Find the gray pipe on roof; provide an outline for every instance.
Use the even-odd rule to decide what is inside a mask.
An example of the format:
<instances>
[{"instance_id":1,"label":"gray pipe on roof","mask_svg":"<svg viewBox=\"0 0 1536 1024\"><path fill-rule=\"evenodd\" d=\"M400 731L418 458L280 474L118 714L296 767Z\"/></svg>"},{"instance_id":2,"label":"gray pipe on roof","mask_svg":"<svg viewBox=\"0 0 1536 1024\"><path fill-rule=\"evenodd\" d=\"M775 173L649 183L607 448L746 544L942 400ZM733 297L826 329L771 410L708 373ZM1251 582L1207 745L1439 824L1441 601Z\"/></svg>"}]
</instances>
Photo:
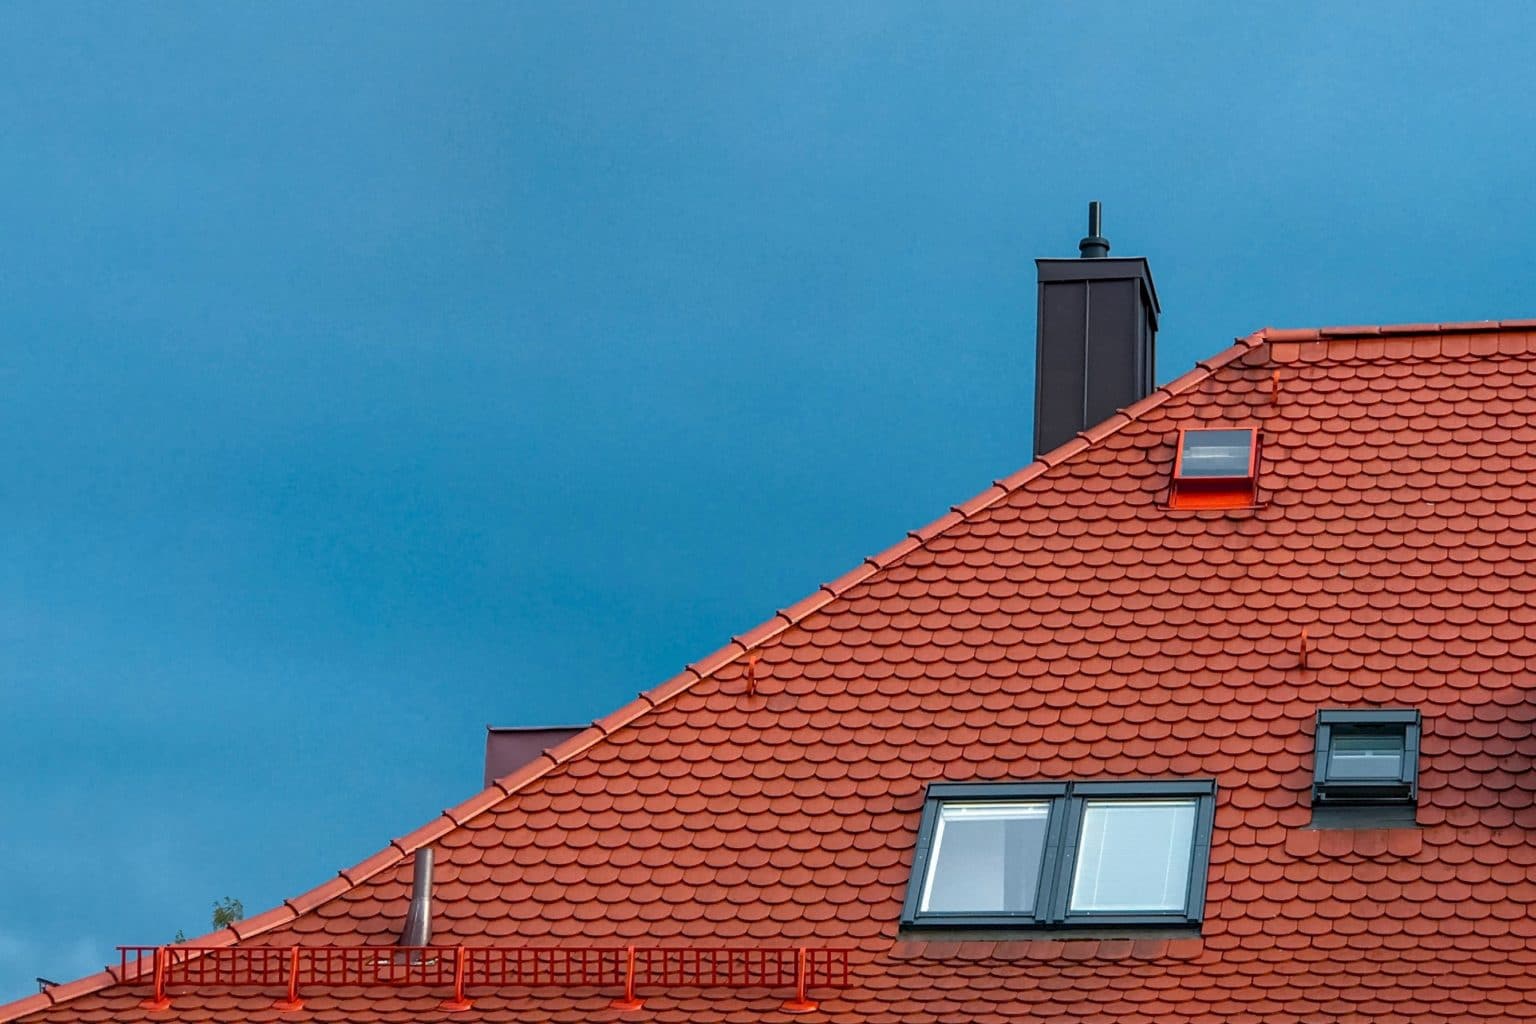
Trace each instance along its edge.
<instances>
[{"instance_id":1,"label":"gray pipe on roof","mask_svg":"<svg viewBox=\"0 0 1536 1024\"><path fill-rule=\"evenodd\" d=\"M404 946L425 946L431 943L432 885L434 859L431 847L424 847L415 852L412 897L404 927L397 945Z\"/></svg>"}]
</instances>

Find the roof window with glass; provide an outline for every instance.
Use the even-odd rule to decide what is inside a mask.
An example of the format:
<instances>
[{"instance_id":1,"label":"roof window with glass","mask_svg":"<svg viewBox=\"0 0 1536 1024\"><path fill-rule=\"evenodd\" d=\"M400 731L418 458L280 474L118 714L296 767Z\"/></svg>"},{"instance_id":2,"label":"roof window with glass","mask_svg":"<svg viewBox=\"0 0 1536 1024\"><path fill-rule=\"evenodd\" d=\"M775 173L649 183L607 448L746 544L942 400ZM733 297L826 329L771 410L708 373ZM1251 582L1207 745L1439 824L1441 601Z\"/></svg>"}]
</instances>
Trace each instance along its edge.
<instances>
[{"instance_id":1,"label":"roof window with glass","mask_svg":"<svg viewBox=\"0 0 1536 1024\"><path fill-rule=\"evenodd\" d=\"M923 813L903 921L907 926L998 927L1125 925L1188 925L1202 918L1216 784L1208 779L1149 782L1119 782L930 784Z\"/></svg>"},{"instance_id":2,"label":"roof window with glass","mask_svg":"<svg viewBox=\"0 0 1536 1024\"><path fill-rule=\"evenodd\" d=\"M1212 429L1183 428L1178 433L1169 507L1181 509L1229 509L1254 507L1257 502L1257 479L1260 451L1260 433L1252 427Z\"/></svg>"},{"instance_id":3,"label":"roof window with glass","mask_svg":"<svg viewBox=\"0 0 1536 1024\"><path fill-rule=\"evenodd\" d=\"M1333 809L1378 808L1399 808L1410 824L1417 799L1417 774L1421 721L1418 711L1410 709L1327 709L1318 711L1313 795L1315 824L1328 822L1326 816L1319 818L1320 812ZM1340 823L1355 823L1356 815L1347 813Z\"/></svg>"}]
</instances>

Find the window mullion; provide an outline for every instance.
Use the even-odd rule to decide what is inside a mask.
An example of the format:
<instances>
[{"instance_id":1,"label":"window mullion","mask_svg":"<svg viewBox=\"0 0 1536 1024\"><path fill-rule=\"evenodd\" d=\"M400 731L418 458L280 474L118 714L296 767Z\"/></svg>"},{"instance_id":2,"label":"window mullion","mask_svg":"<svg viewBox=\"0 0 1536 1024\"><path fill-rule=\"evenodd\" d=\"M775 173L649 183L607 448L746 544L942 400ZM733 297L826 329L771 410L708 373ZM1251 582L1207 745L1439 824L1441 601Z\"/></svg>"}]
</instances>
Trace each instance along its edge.
<instances>
[{"instance_id":1,"label":"window mullion","mask_svg":"<svg viewBox=\"0 0 1536 1024\"><path fill-rule=\"evenodd\" d=\"M1082 798L1064 797L1055 802L1051 832L1048 836L1046 874L1050 880L1048 893L1043 893L1040 905L1043 909L1042 920L1061 922L1066 916L1081 822Z\"/></svg>"}]
</instances>

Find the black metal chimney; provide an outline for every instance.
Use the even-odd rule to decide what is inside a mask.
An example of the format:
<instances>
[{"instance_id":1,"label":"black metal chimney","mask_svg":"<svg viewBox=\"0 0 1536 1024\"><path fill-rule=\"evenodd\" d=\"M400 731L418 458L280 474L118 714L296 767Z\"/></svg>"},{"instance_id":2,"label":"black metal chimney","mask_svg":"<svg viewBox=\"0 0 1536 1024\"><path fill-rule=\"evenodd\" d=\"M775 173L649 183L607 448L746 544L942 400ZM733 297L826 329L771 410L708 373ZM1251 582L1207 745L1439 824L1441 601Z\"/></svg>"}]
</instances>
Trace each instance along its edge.
<instances>
[{"instance_id":1,"label":"black metal chimney","mask_svg":"<svg viewBox=\"0 0 1536 1024\"><path fill-rule=\"evenodd\" d=\"M1088 236L1079 241L1080 257L1076 259L1038 259L1038 305L1035 425L1034 449L1037 457L1149 394L1154 386L1155 338L1160 307L1148 264L1144 258L1108 258L1109 242L1102 234L1100 202L1090 202Z\"/></svg>"}]
</instances>

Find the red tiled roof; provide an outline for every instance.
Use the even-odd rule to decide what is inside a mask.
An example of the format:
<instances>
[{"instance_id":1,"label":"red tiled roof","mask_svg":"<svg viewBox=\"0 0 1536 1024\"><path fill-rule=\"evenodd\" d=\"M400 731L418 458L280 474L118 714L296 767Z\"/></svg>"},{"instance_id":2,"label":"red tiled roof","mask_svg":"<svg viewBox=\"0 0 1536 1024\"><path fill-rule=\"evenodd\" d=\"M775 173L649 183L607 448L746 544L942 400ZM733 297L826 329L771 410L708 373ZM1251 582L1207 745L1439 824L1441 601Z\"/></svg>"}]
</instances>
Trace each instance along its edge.
<instances>
[{"instance_id":1,"label":"red tiled roof","mask_svg":"<svg viewBox=\"0 0 1536 1024\"><path fill-rule=\"evenodd\" d=\"M472 1021L841 1021L1260 1022L1536 1020L1536 676L1528 666L1536 652L1536 321L1259 332L1006 479L474 797L317 889L199 943L388 945L406 916L412 850L437 848L435 943L853 945L853 987L821 994L821 1010L798 1019L781 1011L785 992L653 991L640 1012L610 1010L611 989L473 991ZM1199 938L926 937L897 931L924 789L931 780L1159 777L1216 777L1219 787L1204 923ZM1377 704L1420 708L1423 729L1418 829L1309 831L1312 727L1318 707ZM181 988L168 1012L142 1010L143 985L117 985L110 971L0 1009L0 1021L446 1020L442 990L367 988L312 992L300 1014L279 1015L270 989ZM1216 512L1163 509L1177 428L1257 422L1265 437L1260 509ZM1304 666L1298 654L1303 629L1313 651Z\"/></svg>"}]
</instances>

